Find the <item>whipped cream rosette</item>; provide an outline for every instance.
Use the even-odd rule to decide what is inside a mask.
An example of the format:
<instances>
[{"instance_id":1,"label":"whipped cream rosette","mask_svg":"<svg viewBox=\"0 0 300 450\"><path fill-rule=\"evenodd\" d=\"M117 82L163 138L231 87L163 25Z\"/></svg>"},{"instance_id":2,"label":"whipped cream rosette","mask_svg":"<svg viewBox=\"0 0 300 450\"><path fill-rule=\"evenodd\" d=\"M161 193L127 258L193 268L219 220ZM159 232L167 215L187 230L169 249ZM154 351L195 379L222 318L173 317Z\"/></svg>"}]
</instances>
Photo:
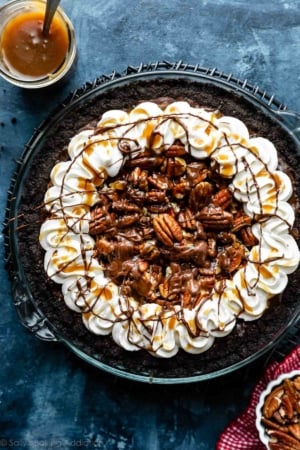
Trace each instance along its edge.
<instances>
[{"instance_id":1,"label":"whipped cream rosette","mask_svg":"<svg viewBox=\"0 0 300 450\"><path fill-rule=\"evenodd\" d=\"M70 140L68 151L70 160L56 164L51 173L51 184L45 195L45 207L49 215L40 228L40 242L45 252L45 271L55 283L61 284L63 296L68 307L82 315L84 324L90 332L100 335L111 334L115 342L128 351L144 349L157 356L168 358L175 355L179 348L194 354L204 352L212 346L215 339L230 334L239 319L256 320L268 309L272 297L282 293L288 281L287 275L296 270L299 260L299 250L291 232L295 217L293 208L289 202L293 192L291 179L278 168L277 150L270 141L261 137L250 137L246 125L237 118L222 116L219 112L191 106L187 101L177 101L162 109L154 102L143 102L129 112L117 110L107 111L95 127L80 132ZM226 202L216 202L224 193Z\"/></svg>"}]
</instances>

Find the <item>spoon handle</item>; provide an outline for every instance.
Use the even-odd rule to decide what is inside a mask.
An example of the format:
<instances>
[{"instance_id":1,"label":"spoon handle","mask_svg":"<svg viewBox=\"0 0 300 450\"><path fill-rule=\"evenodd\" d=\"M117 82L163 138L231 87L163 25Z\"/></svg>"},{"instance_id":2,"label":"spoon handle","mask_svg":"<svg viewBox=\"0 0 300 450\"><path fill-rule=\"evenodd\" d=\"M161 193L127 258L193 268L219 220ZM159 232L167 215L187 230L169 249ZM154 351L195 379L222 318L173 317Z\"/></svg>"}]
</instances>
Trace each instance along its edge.
<instances>
[{"instance_id":1,"label":"spoon handle","mask_svg":"<svg viewBox=\"0 0 300 450\"><path fill-rule=\"evenodd\" d=\"M48 34L53 17L58 6L60 2L60 0L47 0L46 5L46 9L43 27L43 34L46 35Z\"/></svg>"}]
</instances>

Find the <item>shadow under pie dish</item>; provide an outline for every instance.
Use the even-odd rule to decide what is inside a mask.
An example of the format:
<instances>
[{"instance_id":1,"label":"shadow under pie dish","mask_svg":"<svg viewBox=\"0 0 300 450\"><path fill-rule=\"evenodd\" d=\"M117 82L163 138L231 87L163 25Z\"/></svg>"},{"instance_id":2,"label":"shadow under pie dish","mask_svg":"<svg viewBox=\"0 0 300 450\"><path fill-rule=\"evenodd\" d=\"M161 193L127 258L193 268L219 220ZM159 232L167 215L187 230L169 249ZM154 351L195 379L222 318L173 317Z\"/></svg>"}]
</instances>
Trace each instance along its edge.
<instances>
[{"instance_id":1,"label":"shadow under pie dish","mask_svg":"<svg viewBox=\"0 0 300 450\"><path fill-rule=\"evenodd\" d=\"M207 74L184 70L138 71L84 90L50 118L29 144L24 164L18 174L14 187L16 198L10 204L9 241L11 253L10 270L18 279L17 266L24 278L34 312L46 325L46 337L61 340L90 362L114 373L143 381L184 382L207 378L225 373L257 357L274 343L295 319L298 313L296 272L299 256L295 235L298 224L297 210L298 180L294 169L297 165L299 141L291 129L291 119L298 120L297 116L276 112L242 89Z\"/></svg>"}]
</instances>

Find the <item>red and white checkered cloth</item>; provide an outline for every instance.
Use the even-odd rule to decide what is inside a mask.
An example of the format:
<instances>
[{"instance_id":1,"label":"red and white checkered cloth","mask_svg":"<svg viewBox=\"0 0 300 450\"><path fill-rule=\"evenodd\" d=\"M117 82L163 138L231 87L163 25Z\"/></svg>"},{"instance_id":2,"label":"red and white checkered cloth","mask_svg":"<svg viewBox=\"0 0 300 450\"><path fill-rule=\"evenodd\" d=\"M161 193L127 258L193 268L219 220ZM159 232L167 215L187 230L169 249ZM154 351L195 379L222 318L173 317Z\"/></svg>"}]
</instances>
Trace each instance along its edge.
<instances>
[{"instance_id":1,"label":"red and white checkered cloth","mask_svg":"<svg viewBox=\"0 0 300 450\"><path fill-rule=\"evenodd\" d=\"M269 365L264 374L253 390L249 405L243 413L228 426L220 436L216 446L216 450L265 450L265 446L261 442L255 424L256 414L255 410L261 393L270 381L277 378L281 374L300 369L300 346L298 346L280 363L275 362Z\"/></svg>"}]
</instances>

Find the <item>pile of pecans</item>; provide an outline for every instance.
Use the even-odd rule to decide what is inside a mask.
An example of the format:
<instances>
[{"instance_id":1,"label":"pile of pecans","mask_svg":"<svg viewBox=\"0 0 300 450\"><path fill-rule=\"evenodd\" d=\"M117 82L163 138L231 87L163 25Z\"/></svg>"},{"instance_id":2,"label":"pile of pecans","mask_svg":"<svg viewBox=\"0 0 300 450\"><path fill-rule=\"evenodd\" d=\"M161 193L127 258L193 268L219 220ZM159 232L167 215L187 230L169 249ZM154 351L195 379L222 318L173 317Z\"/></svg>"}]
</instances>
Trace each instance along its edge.
<instances>
[{"instance_id":1,"label":"pile of pecans","mask_svg":"<svg viewBox=\"0 0 300 450\"><path fill-rule=\"evenodd\" d=\"M156 154L150 150L128 160L115 178L110 178L99 189L99 203L91 210L90 233L96 240L96 256L105 270L105 275L121 287L121 293L126 296L132 296L142 302L155 302L163 305L178 304L184 307L192 308L204 298L208 298L213 288L221 290L225 279L232 277L235 271L246 264L248 248L254 245L258 242L251 231L252 219L243 212L242 205L235 200L228 186L230 181L220 176L210 160L200 161L193 158L180 143L175 143L164 152L163 156Z\"/></svg>"},{"instance_id":2,"label":"pile of pecans","mask_svg":"<svg viewBox=\"0 0 300 450\"><path fill-rule=\"evenodd\" d=\"M278 386L272 390L270 394L266 398L263 407L261 420L270 438L269 446L270 450L300 450L300 376L297 376L292 379L286 379Z\"/></svg>"}]
</instances>

